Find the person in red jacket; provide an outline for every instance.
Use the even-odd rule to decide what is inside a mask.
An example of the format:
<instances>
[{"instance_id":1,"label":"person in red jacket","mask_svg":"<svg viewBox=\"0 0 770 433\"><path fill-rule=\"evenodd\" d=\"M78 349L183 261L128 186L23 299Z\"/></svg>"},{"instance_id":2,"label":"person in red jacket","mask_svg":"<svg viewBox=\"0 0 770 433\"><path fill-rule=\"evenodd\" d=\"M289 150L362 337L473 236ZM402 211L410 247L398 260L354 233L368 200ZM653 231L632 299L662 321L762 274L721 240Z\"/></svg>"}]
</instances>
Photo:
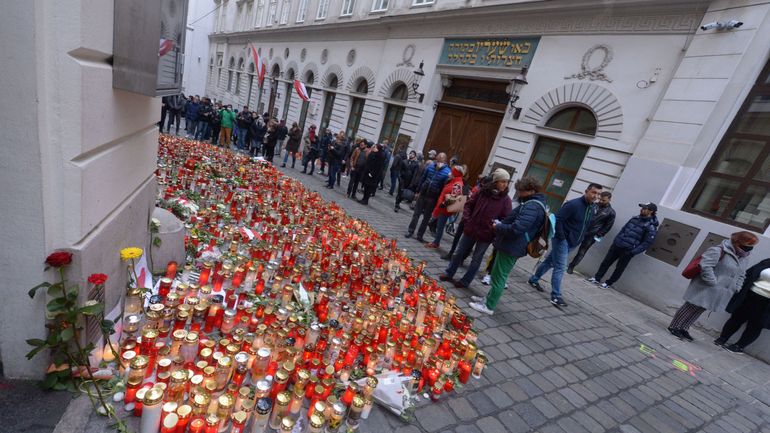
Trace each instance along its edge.
<instances>
[{"instance_id":1,"label":"person in red jacket","mask_svg":"<svg viewBox=\"0 0 770 433\"><path fill-rule=\"evenodd\" d=\"M482 186L477 192L473 193L464 207L462 220L464 221L462 234L457 250L453 256L449 265L439 279L443 281L453 281L454 275L464 259L473 250L473 256L465 274L459 281L455 281L454 285L459 288L465 288L469 286L479 269L485 253L495 237L493 222L497 220L503 220L512 210L512 201L509 195L510 174L501 167L492 172L491 180Z\"/></svg>"},{"instance_id":2,"label":"person in red jacket","mask_svg":"<svg viewBox=\"0 0 770 433\"><path fill-rule=\"evenodd\" d=\"M447 208L453 200L459 200L462 195L463 187L463 177L465 173L464 167L459 165L454 165L451 169L451 178L444 186L439 196L432 213L432 217L437 219L436 233L433 241L424 245L428 248L438 248L442 237L447 220L453 213L449 212Z\"/></svg>"}]
</instances>

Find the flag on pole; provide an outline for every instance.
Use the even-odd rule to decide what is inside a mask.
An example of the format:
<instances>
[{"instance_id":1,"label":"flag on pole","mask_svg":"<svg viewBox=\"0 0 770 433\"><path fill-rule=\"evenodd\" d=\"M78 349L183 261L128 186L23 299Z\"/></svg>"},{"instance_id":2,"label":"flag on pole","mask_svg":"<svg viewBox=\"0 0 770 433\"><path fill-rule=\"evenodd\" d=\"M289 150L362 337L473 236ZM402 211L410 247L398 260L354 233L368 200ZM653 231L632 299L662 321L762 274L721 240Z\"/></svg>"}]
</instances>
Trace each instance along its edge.
<instances>
[{"instance_id":1,"label":"flag on pole","mask_svg":"<svg viewBox=\"0 0 770 433\"><path fill-rule=\"evenodd\" d=\"M259 86L262 86L264 80L265 72L265 66L254 45L251 45L252 54L255 63L256 73L258 78Z\"/></svg>"},{"instance_id":2,"label":"flag on pole","mask_svg":"<svg viewBox=\"0 0 770 433\"><path fill-rule=\"evenodd\" d=\"M300 98L304 101L308 101L310 100L310 96L308 94L306 87L303 83L298 80L294 79L294 87L296 91Z\"/></svg>"}]
</instances>

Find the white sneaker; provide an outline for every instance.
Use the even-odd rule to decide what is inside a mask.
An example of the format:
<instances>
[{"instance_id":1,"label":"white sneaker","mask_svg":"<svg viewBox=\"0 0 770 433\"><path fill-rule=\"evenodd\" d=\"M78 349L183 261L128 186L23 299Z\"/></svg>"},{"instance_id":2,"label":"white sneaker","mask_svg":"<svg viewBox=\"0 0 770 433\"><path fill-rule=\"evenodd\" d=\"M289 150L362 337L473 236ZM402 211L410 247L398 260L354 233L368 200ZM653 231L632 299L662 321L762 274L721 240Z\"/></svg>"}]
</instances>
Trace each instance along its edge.
<instances>
[{"instance_id":1,"label":"white sneaker","mask_svg":"<svg viewBox=\"0 0 770 433\"><path fill-rule=\"evenodd\" d=\"M593 277L591 277L586 280L587 281L594 284L600 284L600 281L597 280Z\"/></svg>"},{"instance_id":2,"label":"white sneaker","mask_svg":"<svg viewBox=\"0 0 770 433\"><path fill-rule=\"evenodd\" d=\"M483 285L490 285L491 283L491 275L488 274L484 276L481 281Z\"/></svg>"},{"instance_id":3,"label":"white sneaker","mask_svg":"<svg viewBox=\"0 0 770 433\"><path fill-rule=\"evenodd\" d=\"M610 285L605 282L600 284L600 288L605 289L612 289L612 286Z\"/></svg>"},{"instance_id":4,"label":"white sneaker","mask_svg":"<svg viewBox=\"0 0 770 433\"><path fill-rule=\"evenodd\" d=\"M481 303L473 302L469 304L471 308L477 311L488 315L492 315L494 313L493 310L488 309L484 303Z\"/></svg>"},{"instance_id":5,"label":"white sneaker","mask_svg":"<svg viewBox=\"0 0 770 433\"><path fill-rule=\"evenodd\" d=\"M475 303L484 303L485 301L485 297L472 295L474 296L471 296L471 301Z\"/></svg>"}]
</instances>

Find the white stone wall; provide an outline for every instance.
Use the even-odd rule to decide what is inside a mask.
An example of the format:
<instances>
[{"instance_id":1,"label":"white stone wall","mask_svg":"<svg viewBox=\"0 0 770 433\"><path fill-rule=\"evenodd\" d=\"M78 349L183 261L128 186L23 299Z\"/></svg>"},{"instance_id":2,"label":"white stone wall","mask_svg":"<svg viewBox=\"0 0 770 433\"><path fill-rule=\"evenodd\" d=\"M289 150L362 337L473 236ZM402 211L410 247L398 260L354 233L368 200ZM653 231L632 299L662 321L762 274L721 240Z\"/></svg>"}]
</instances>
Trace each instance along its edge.
<instances>
[{"instance_id":1,"label":"white stone wall","mask_svg":"<svg viewBox=\"0 0 770 433\"><path fill-rule=\"evenodd\" d=\"M184 51L185 57L183 80L183 91L186 95L193 94L203 94L208 84L207 78L209 59L209 48L208 35L214 31L215 14L209 14L216 5L210 0L188 0L187 26Z\"/></svg>"},{"instance_id":2,"label":"white stone wall","mask_svg":"<svg viewBox=\"0 0 770 433\"><path fill-rule=\"evenodd\" d=\"M3 186L3 221L8 222L0 237L4 245L0 264L4 277L0 286L5 299L0 305L0 349L5 375L9 377L40 377L44 372L44 357L29 362L23 356L29 349L24 340L30 338L45 338L44 319L45 295L41 292L31 301L26 295L26 289L56 277L53 271L44 271L42 263L46 255L58 249L69 249L75 253L76 260L68 269L69 283L81 285L81 301L85 301L87 276L95 272L109 274L106 295L107 311L118 303L125 287L125 269L119 257L119 248L147 245L149 216L154 205L157 144L158 133L155 124L160 118L160 100L112 89L112 67L107 63L112 54L113 36L113 2L91 2L71 0L65 4L44 2L11 2L0 17L0 42L6 60L0 67L0 91L12 101L0 108L7 150L0 173Z\"/></svg>"}]
</instances>

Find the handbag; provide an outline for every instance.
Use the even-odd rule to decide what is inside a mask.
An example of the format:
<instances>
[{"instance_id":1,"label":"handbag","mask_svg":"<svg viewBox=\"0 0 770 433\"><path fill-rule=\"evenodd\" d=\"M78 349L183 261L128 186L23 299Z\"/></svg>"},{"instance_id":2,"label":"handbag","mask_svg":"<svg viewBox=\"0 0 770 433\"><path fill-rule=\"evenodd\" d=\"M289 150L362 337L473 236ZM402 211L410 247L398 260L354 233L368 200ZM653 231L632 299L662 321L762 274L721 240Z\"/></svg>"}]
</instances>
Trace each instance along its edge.
<instances>
[{"instance_id":1,"label":"handbag","mask_svg":"<svg viewBox=\"0 0 770 433\"><path fill-rule=\"evenodd\" d=\"M402 200L407 202L411 202L414 200L415 194L411 189L403 189L402 192Z\"/></svg>"},{"instance_id":2,"label":"handbag","mask_svg":"<svg viewBox=\"0 0 770 433\"><path fill-rule=\"evenodd\" d=\"M446 208L447 212L454 214L462 211L467 200L467 196L463 195L451 195L446 198L448 203Z\"/></svg>"},{"instance_id":3,"label":"handbag","mask_svg":"<svg viewBox=\"0 0 770 433\"><path fill-rule=\"evenodd\" d=\"M702 255L693 259L682 271L681 275L687 279L693 279L697 277L701 274L702 270L700 264L702 257ZM724 249L721 247L720 262L725 253Z\"/></svg>"}]
</instances>

